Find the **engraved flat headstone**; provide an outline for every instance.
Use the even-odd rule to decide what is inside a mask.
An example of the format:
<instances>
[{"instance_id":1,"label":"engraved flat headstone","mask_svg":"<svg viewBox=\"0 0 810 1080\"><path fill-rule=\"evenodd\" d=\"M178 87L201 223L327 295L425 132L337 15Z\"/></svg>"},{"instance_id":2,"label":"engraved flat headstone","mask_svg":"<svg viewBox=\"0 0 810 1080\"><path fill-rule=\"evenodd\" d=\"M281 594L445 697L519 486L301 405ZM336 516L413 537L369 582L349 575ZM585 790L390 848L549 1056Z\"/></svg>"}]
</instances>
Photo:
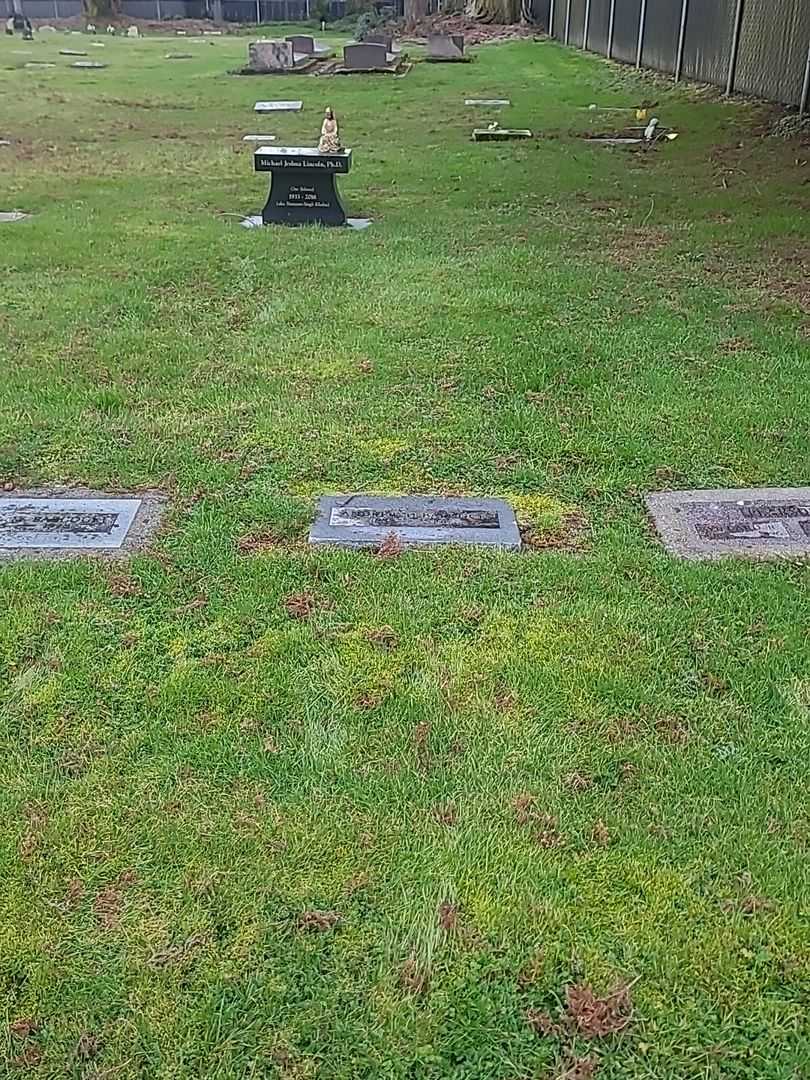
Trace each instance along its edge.
<instances>
[{"instance_id":1,"label":"engraved flat headstone","mask_svg":"<svg viewBox=\"0 0 810 1080\"><path fill-rule=\"evenodd\" d=\"M473 138L475 142L494 141L508 141L513 140L528 139L532 137L532 132L528 129L483 128L478 128L473 130Z\"/></svg>"},{"instance_id":2,"label":"engraved flat headstone","mask_svg":"<svg viewBox=\"0 0 810 1080\"><path fill-rule=\"evenodd\" d=\"M247 134L242 137L242 141L249 142L257 142L259 143L272 142L276 140L276 135Z\"/></svg>"},{"instance_id":3,"label":"engraved flat headstone","mask_svg":"<svg viewBox=\"0 0 810 1080\"><path fill-rule=\"evenodd\" d=\"M313 545L328 544L346 547L376 547L394 536L404 546L442 545L446 544L479 545L511 550L520 549L520 535L513 510L506 501L495 499L446 498L420 496L380 497L355 494L322 497L319 501L318 515L310 530L309 541Z\"/></svg>"},{"instance_id":4,"label":"engraved flat headstone","mask_svg":"<svg viewBox=\"0 0 810 1080\"><path fill-rule=\"evenodd\" d=\"M49 555L91 552L114 552L139 546L157 525L163 500L153 495L130 497L105 497L100 494L48 496L37 493L18 492L12 496L0 498L0 559L28 555Z\"/></svg>"},{"instance_id":5,"label":"engraved flat headstone","mask_svg":"<svg viewBox=\"0 0 810 1080\"><path fill-rule=\"evenodd\" d=\"M509 99L465 99L465 106L472 107L492 108L509 106L511 103Z\"/></svg>"},{"instance_id":6,"label":"engraved flat headstone","mask_svg":"<svg viewBox=\"0 0 810 1080\"><path fill-rule=\"evenodd\" d=\"M68 49L60 49L58 54L66 56L83 57L89 55L84 51L79 51Z\"/></svg>"},{"instance_id":7,"label":"engraved flat headstone","mask_svg":"<svg viewBox=\"0 0 810 1080\"><path fill-rule=\"evenodd\" d=\"M302 101L257 101L254 106L254 111L258 113L262 113L286 111L300 111L303 106Z\"/></svg>"},{"instance_id":8,"label":"engraved flat headstone","mask_svg":"<svg viewBox=\"0 0 810 1080\"><path fill-rule=\"evenodd\" d=\"M24 220L30 217L31 215L18 210L11 211L4 211L0 212L0 222L5 222L9 223Z\"/></svg>"},{"instance_id":9,"label":"engraved flat headstone","mask_svg":"<svg viewBox=\"0 0 810 1080\"><path fill-rule=\"evenodd\" d=\"M722 489L649 493L645 502L666 548L673 553L689 559L709 559L733 555L760 558L792 557L810 554L810 488L761 488L757 489Z\"/></svg>"},{"instance_id":10,"label":"engraved flat headstone","mask_svg":"<svg viewBox=\"0 0 810 1080\"><path fill-rule=\"evenodd\" d=\"M81 69L102 69L107 67L108 64L90 61L78 61L71 64L69 67Z\"/></svg>"}]
</instances>

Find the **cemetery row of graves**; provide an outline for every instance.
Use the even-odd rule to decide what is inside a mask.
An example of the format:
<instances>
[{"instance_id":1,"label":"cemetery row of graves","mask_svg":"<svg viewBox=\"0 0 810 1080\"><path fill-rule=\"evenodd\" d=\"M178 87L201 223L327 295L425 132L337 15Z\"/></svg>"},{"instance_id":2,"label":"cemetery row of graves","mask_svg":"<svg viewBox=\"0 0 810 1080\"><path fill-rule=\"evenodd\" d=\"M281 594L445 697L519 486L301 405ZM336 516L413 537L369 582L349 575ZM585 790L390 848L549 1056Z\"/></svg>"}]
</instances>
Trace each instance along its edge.
<instances>
[{"instance_id":1,"label":"cemetery row of graves","mask_svg":"<svg viewBox=\"0 0 810 1080\"><path fill-rule=\"evenodd\" d=\"M7 1015L0 1052L9 1071L45 1076L564 1078L800 1077L806 1068L808 772L807 565L810 501L806 467L808 146L769 109L623 69L538 39L470 49L462 41L365 40L275 26L250 35L33 33L0 41L0 220L6 273L0 287L0 976Z\"/></svg>"}]
</instances>

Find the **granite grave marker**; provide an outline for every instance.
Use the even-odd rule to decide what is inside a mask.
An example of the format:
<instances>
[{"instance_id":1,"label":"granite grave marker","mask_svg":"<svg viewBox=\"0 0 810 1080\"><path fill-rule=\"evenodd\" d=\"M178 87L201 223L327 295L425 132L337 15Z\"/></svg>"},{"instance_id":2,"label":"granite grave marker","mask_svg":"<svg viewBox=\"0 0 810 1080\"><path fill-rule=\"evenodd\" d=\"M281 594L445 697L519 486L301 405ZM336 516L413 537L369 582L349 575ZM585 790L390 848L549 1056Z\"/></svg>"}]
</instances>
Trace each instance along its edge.
<instances>
[{"instance_id":1,"label":"granite grave marker","mask_svg":"<svg viewBox=\"0 0 810 1080\"><path fill-rule=\"evenodd\" d=\"M12 496L0 498L0 558L79 553L112 553L139 547L158 524L163 501L160 497L152 495L111 497L95 492L56 495L34 492L17 492Z\"/></svg>"},{"instance_id":2,"label":"granite grave marker","mask_svg":"<svg viewBox=\"0 0 810 1080\"><path fill-rule=\"evenodd\" d=\"M376 547L394 537L405 547L450 544L477 545L518 551L521 541L514 512L506 501L495 499L447 498L414 496L396 497L381 497L358 494L325 496L320 499L317 517L310 530L309 541L312 545L328 544L346 547Z\"/></svg>"},{"instance_id":3,"label":"granite grave marker","mask_svg":"<svg viewBox=\"0 0 810 1080\"><path fill-rule=\"evenodd\" d=\"M746 555L757 558L793 557L810 554L810 488L719 489L649 493L645 502L666 548L671 552L689 559L710 559L733 555Z\"/></svg>"}]
</instances>

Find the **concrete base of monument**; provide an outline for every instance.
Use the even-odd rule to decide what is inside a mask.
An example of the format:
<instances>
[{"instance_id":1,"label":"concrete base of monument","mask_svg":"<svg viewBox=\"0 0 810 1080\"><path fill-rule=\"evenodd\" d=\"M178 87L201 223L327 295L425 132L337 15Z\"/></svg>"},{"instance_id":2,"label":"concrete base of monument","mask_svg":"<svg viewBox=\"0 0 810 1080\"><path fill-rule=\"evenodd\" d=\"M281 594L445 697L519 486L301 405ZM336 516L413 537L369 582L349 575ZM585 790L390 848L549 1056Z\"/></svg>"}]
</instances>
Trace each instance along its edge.
<instances>
[{"instance_id":1,"label":"concrete base of monument","mask_svg":"<svg viewBox=\"0 0 810 1080\"><path fill-rule=\"evenodd\" d=\"M270 227L273 223L266 226L261 214L244 217L240 223L242 227L249 229L254 229L266 227ZM369 227L372 223L372 219L347 217L345 221L345 226L357 231L361 231ZM296 227L304 227L300 225Z\"/></svg>"},{"instance_id":2,"label":"concrete base of monument","mask_svg":"<svg viewBox=\"0 0 810 1080\"><path fill-rule=\"evenodd\" d=\"M0 496L0 561L26 559L63 559L86 555L107 558L122 558L145 548L159 526L166 506L166 497L158 492L108 493L76 488L70 489L54 488L33 490L14 490Z\"/></svg>"}]
</instances>

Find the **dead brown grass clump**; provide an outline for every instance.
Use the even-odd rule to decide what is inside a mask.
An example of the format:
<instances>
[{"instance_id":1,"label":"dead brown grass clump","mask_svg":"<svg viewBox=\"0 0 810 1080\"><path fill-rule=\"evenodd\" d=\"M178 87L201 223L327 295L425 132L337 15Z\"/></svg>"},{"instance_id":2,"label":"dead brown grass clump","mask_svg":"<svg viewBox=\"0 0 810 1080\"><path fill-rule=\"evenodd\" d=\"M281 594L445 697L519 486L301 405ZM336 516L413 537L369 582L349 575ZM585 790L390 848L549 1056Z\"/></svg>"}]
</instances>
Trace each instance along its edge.
<instances>
[{"instance_id":1,"label":"dead brown grass clump","mask_svg":"<svg viewBox=\"0 0 810 1080\"><path fill-rule=\"evenodd\" d=\"M323 932L328 931L334 928L340 920L340 916L337 912L320 910L309 910L304 912L298 917L297 925L300 930L307 932Z\"/></svg>"}]
</instances>

